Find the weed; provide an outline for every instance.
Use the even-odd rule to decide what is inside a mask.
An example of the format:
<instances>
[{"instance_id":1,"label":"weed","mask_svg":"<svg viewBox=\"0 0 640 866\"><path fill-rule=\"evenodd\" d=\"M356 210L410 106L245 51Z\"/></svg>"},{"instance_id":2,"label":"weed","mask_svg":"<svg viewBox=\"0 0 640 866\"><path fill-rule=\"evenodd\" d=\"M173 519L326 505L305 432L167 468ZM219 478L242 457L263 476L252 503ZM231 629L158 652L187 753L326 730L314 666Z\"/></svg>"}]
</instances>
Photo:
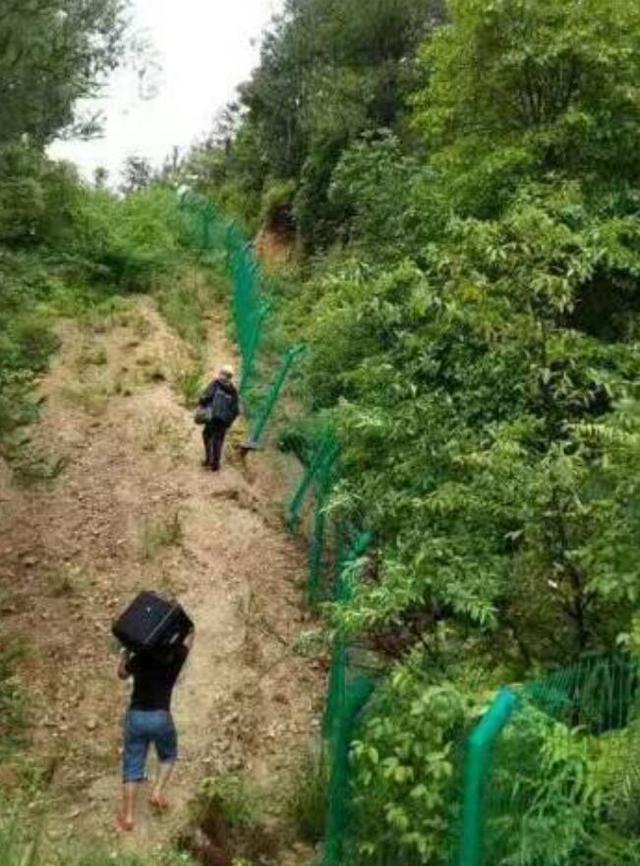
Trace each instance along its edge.
<instances>
[{"instance_id":1,"label":"weed","mask_svg":"<svg viewBox=\"0 0 640 866\"><path fill-rule=\"evenodd\" d=\"M105 346L98 346L85 343L81 347L76 358L75 365L77 369L81 370L89 366L102 366L107 364L108 358Z\"/></svg>"},{"instance_id":2,"label":"weed","mask_svg":"<svg viewBox=\"0 0 640 866\"><path fill-rule=\"evenodd\" d=\"M12 819L0 825L0 866L22 866L34 864L35 854L32 843L30 852L20 835L18 825L16 819Z\"/></svg>"},{"instance_id":3,"label":"weed","mask_svg":"<svg viewBox=\"0 0 640 866\"><path fill-rule=\"evenodd\" d=\"M213 814L222 816L229 827L237 827L247 829L254 828L260 824L263 818L263 805L260 793L239 776L231 774L227 774L205 779L202 785L200 794L196 803L196 810L199 821L204 827L207 823L207 819Z\"/></svg>"},{"instance_id":4,"label":"weed","mask_svg":"<svg viewBox=\"0 0 640 866\"><path fill-rule=\"evenodd\" d=\"M159 289L157 297L160 310L169 323L185 341L197 350L201 350L206 340L207 332L206 318L228 293L226 281L215 275L211 275L203 271L192 269L179 278L165 284Z\"/></svg>"},{"instance_id":5,"label":"weed","mask_svg":"<svg viewBox=\"0 0 640 866\"><path fill-rule=\"evenodd\" d=\"M87 328L96 333L105 333L119 325L126 324L131 308L130 301L118 296L113 296L95 303L88 303L81 315L82 320Z\"/></svg>"},{"instance_id":6,"label":"weed","mask_svg":"<svg viewBox=\"0 0 640 866\"><path fill-rule=\"evenodd\" d=\"M8 756L22 746L25 723L26 696L16 676L16 668L18 663L24 656L26 650L23 641L13 641L4 648L0 648L0 763L4 761Z\"/></svg>"},{"instance_id":7,"label":"weed","mask_svg":"<svg viewBox=\"0 0 640 866\"><path fill-rule=\"evenodd\" d=\"M193 408L197 403L199 397L203 389L202 380L204 371L202 365L198 363L188 368L182 369L176 372L173 380L174 386L181 396L185 405L189 408Z\"/></svg>"},{"instance_id":8,"label":"weed","mask_svg":"<svg viewBox=\"0 0 640 866\"><path fill-rule=\"evenodd\" d=\"M76 382L76 383L66 385L61 391L62 396L69 402L81 408L88 414L95 416L103 415L106 410L109 396L109 390L105 383L99 384L93 382L84 384Z\"/></svg>"},{"instance_id":9,"label":"weed","mask_svg":"<svg viewBox=\"0 0 640 866\"><path fill-rule=\"evenodd\" d=\"M154 383L160 383L166 381L166 375L163 369L159 365L155 365L149 369L144 371L143 379L147 382Z\"/></svg>"},{"instance_id":10,"label":"weed","mask_svg":"<svg viewBox=\"0 0 640 866\"><path fill-rule=\"evenodd\" d=\"M309 630L302 632L294 643L293 650L295 654L304 658L317 658L325 652L327 647L327 640L323 631L319 629L317 630Z\"/></svg>"},{"instance_id":11,"label":"weed","mask_svg":"<svg viewBox=\"0 0 640 866\"><path fill-rule=\"evenodd\" d=\"M112 396L129 396L125 393L128 389L123 380L117 379L114 384L112 390Z\"/></svg>"},{"instance_id":12,"label":"weed","mask_svg":"<svg viewBox=\"0 0 640 866\"><path fill-rule=\"evenodd\" d=\"M134 333L139 340L143 340L149 336L153 331L153 325L140 309L135 308L131 313L128 323L128 326Z\"/></svg>"},{"instance_id":13,"label":"weed","mask_svg":"<svg viewBox=\"0 0 640 866\"><path fill-rule=\"evenodd\" d=\"M15 481L21 486L27 487L39 484L51 484L57 480L69 464L69 458L61 457L55 459L45 456L30 448L28 439L9 444L5 448L5 457L12 469Z\"/></svg>"},{"instance_id":14,"label":"weed","mask_svg":"<svg viewBox=\"0 0 640 866\"><path fill-rule=\"evenodd\" d=\"M181 545L183 538L183 531L181 515L178 510L171 515L156 521L149 521L145 523L142 536L142 546L143 558L147 560L152 559L161 548Z\"/></svg>"},{"instance_id":15,"label":"weed","mask_svg":"<svg viewBox=\"0 0 640 866\"><path fill-rule=\"evenodd\" d=\"M82 570L76 566L67 566L60 570L50 573L47 578L47 581L50 594L55 598L73 595L77 593L79 588L79 579L82 575Z\"/></svg>"},{"instance_id":16,"label":"weed","mask_svg":"<svg viewBox=\"0 0 640 866\"><path fill-rule=\"evenodd\" d=\"M266 815L266 801L263 794L236 775L224 775L205 780L193 808L193 824L180 838L179 843L181 847L207 862L231 862L239 866L248 866L252 863L275 863L280 843L272 828L267 828Z\"/></svg>"},{"instance_id":17,"label":"weed","mask_svg":"<svg viewBox=\"0 0 640 866\"><path fill-rule=\"evenodd\" d=\"M55 598L73 595L75 592L75 588L68 574L57 572L49 577L48 581L50 594Z\"/></svg>"},{"instance_id":18,"label":"weed","mask_svg":"<svg viewBox=\"0 0 640 866\"><path fill-rule=\"evenodd\" d=\"M69 462L68 458L64 457L60 457L54 460L50 460L43 457L33 456L25 460L21 461L14 466L14 470L15 476L19 484L26 487L42 483L50 484L57 480L67 467Z\"/></svg>"},{"instance_id":19,"label":"weed","mask_svg":"<svg viewBox=\"0 0 640 866\"><path fill-rule=\"evenodd\" d=\"M288 801L289 811L301 837L310 844L315 844L322 839L325 831L325 824L328 789L328 770L325 756L321 750L315 751L309 750L304 756L296 772Z\"/></svg>"},{"instance_id":20,"label":"weed","mask_svg":"<svg viewBox=\"0 0 640 866\"><path fill-rule=\"evenodd\" d=\"M150 452L156 452L162 444L168 451L173 462L178 462L184 458L185 450L185 437L181 430L170 423L163 415L158 421L155 427L145 434L144 440L141 446L143 450Z\"/></svg>"}]
</instances>

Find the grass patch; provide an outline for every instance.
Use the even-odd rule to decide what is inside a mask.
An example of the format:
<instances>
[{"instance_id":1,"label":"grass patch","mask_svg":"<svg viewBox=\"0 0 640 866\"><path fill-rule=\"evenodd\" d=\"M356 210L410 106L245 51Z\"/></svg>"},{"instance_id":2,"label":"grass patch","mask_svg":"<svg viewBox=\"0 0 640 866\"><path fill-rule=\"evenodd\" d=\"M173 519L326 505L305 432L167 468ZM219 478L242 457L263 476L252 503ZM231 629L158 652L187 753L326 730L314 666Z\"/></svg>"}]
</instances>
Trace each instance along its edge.
<instances>
[{"instance_id":1,"label":"grass patch","mask_svg":"<svg viewBox=\"0 0 640 866\"><path fill-rule=\"evenodd\" d=\"M131 300L117 295L112 296L94 301L86 298L82 304L82 296L80 300L81 305L73 315L89 330L97 334L104 334L117 327L126 327L136 314L132 304Z\"/></svg>"},{"instance_id":2,"label":"grass patch","mask_svg":"<svg viewBox=\"0 0 640 866\"><path fill-rule=\"evenodd\" d=\"M0 763L2 763L24 746L24 736L26 725L26 695L16 675L17 664L25 657L26 647L24 641L14 640L5 647L0 648Z\"/></svg>"},{"instance_id":3,"label":"grass patch","mask_svg":"<svg viewBox=\"0 0 640 866\"><path fill-rule=\"evenodd\" d=\"M263 799L260 793L239 776L231 774L227 774L206 779L202 784L201 792L196 807L197 817L202 821L206 822L212 810L223 815L228 824L233 827L252 828L259 825L264 819Z\"/></svg>"},{"instance_id":4,"label":"grass patch","mask_svg":"<svg viewBox=\"0 0 640 866\"><path fill-rule=\"evenodd\" d=\"M47 583L50 595L55 598L67 597L75 595L80 591L80 582L88 583L87 576L79 566L68 565L60 569L49 573L47 577Z\"/></svg>"},{"instance_id":5,"label":"grass patch","mask_svg":"<svg viewBox=\"0 0 640 866\"><path fill-rule=\"evenodd\" d=\"M165 283L157 292L157 298L159 309L167 321L183 339L198 351L202 349L207 337L207 318L215 308L221 305L221 298L227 295L225 280L218 275L201 269L191 268L169 283Z\"/></svg>"},{"instance_id":6,"label":"grass patch","mask_svg":"<svg viewBox=\"0 0 640 866\"><path fill-rule=\"evenodd\" d=\"M21 833L17 820L12 819L4 822L0 827L0 866L37 866L37 842L26 843Z\"/></svg>"},{"instance_id":7,"label":"grass patch","mask_svg":"<svg viewBox=\"0 0 640 866\"><path fill-rule=\"evenodd\" d=\"M31 446L31 441L29 437L25 436L19 439L14 436L5 438L2 450L3 456L12 469L14 479L20 486L27 487L39 484L51 484L57 480L69 464L68 458L64 457L53 458L44 455Z\"/></svg>"},{"instance_id":8,"label":"grass patch","mask_svg":"<svg viewBox=\"0 0 640 866\"><path fill-rule=\"evenodd\" d=\"M107 364L108 358L106 347L89 343L84 343L81 347L76 358L75 363L76 368L80 371L90 366L103 366Z\"/></svg>"},{"instance_id":9,"label":"grass patch","mask_svg":"<svg viewBox=\"0 0 640 866\"><path fill-rule=\"evenodd\" d=\"M249 866L253 863L276 863L280 845L279 841L273 830L268 829L266 822L267 809L265 795L238 776L229 774L205 780L192 810L192 823L181 835L178 841L179 848L193 855L203 863L232 863L236 866Z\"/></svg>"},{"instance_id":10,"label":"grass patch","mask_svg":"<svg viewBox=\"0 0 640 866\"><path fill-rule=\"evenodd\" d=\"M185 457L185 445L187 440L182 429L177 427L170 422L165 416L160 417L155 426L148 431L145 435L141 445L142 450L149 452L157 452L161 447L165 447L174 463L180 462Z\"/></svg>"},{"instance_id":11,"label":"grass patch","mask_svg":"<svg viewBox=\"0 0 640 866\"><path fill-rule=\"evenodd\" d=\"M314 846L324 837L326 817L329 777L326 758L321 749L314 751L309 750L304 756L295 774L287 805L292 819L301 838Z\"/></svg>"},{"instance_id":12,"label":"grass patch","mask_svg":"<svg viewBox=\"0 0 640 866\"><path fill-rule=\"evenodd\" d=\"M186 408L195 408L199 398L204 388L203 382L204 370L202 363L195 363L190 367L181 369L175 372L173 378L173 384L175 389L180 395Z\"/></svg>"},{"instance_id":13,"label":"grass patch","mask_svg":"<svg viewBox=\"0 0 640 866\"><path fill-rule=\"evenodd\" d=\"M110 394L110 390L106 383L95 383L97 382L85 383L75 382L64 386L61 390L62 397L69 403L80 408L88 414L97 417L103 415L107 408Z\"/></svg>"},{"instance_id":14,"label":"grass patch","mask_svg":"<svg viewBox=\"0 0 640 866\"><path fill-rule=\"evenodd\" d=\"M145 522L142 534L142 553L145 560L153 559L161 549L181 545L184 535L181 514L177 511L172 514L159 520Z\"/></svg>"},{"instance_id":15,"label":"grass patch","mask_svg":"<svg viewBox=\"0 0 640 866\"><path fill-rule=\"evenodd\" d=\"M42 827L27 833L25 826L30 822L21 820L16 814L0 821L0 866L196 866L195 862L185 853L172 850L154 853L144 858L134 854L115 852L103 843L97 842L72 842L59 844L56 851L44 854L44 849Z\"/></svg>"}]
</instances>

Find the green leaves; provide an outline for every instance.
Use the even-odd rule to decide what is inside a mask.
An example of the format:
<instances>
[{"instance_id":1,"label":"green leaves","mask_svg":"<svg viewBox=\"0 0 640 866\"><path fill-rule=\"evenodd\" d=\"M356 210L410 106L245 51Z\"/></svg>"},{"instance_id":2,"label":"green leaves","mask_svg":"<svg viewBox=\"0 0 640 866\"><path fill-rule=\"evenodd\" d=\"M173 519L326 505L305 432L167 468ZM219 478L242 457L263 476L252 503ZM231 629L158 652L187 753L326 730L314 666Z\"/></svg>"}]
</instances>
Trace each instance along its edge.
<instances>
[{"instance_id":1,"label":"green leaves","mask_svg":"<svg viewBox=\"0 0 640 866\"><path fill-rule=\"evenodd\" d=\"M453 792L456 783L453 777L453 758L450 739L457 735L468 711L466 700L451 686L430 684L417 667L410 671L399 671L377 695L374 706L352 750L355 805L354 826L359 827L358 838L363 840L351 854L348 862L360 865L387 861L390 856L405 864L446 863L448 850L445 838L454 814Z\"/></svg>"},{"instance_id":2,"label":"green leaves","mask_svg":"<svg viewBox=\"0 0 640 866\"><path fill-rule=\"evenodd\" d=\"M75 104L78 99L94 95L104 80L104 76L116 66L123 52L126 0L63 0L55 4L46 0L33 0L29 4L18 0L4 0L0 22L0 79L3 83L3 96L0 102L0 148L26 139L37 146L46 144L58 133L76 120Z\"/></svg>"}]
</instances>

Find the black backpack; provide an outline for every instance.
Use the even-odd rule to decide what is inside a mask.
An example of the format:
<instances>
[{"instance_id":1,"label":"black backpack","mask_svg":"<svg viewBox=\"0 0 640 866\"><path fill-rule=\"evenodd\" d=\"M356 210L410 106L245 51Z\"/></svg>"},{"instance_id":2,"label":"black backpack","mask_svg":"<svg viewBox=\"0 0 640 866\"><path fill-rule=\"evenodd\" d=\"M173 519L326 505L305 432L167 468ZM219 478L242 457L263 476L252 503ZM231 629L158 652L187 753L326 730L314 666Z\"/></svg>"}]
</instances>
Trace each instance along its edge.
<instances>
[{"instance_id":1,"label":"black backpack","mask_svg":"<svg viewBox=\"0 0 640 866\"><path fill-rule=\"evenodd\" d=\"M210 405L210 409L211 419L222 423L228 425L232 423L235 417L234 406L236 396L219 386L216 389Z\"/></svg>"}]
</instances>

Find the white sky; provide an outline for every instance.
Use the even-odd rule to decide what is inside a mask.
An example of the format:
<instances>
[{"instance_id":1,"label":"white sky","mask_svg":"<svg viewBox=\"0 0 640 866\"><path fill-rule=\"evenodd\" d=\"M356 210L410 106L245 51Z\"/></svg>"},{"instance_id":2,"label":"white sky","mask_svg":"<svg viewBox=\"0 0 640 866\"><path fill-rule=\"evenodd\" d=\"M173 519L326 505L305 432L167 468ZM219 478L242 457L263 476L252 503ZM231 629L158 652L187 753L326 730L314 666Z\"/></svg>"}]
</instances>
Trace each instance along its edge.
<instances>
[{"instance_id":1,"label":"white sky","mask_svg":"<svg viewBox=\"0 0 640 866\"><path fill-rule=\"evenodd\" d=\"M106 115L105 133L103 138L87 142L73 141L55 143L51 149L52 156L75 161L89 178L97 166L104 166L111 172L111 182L117 182L117 175L125 157L133 154L149 157L154 164L160 164L175 144L184 149L210 129L215 115L234 95L235 88L248 77L258 60L260 36L273 15L280 10L283 0L131 0L132 29L151 41L160 69L141 82L134 68L122 68L113 75L102 97L89 105L91 109L100 108ZM157 93L149 99L149 91Z\"/></svg>"}]
</instances>

